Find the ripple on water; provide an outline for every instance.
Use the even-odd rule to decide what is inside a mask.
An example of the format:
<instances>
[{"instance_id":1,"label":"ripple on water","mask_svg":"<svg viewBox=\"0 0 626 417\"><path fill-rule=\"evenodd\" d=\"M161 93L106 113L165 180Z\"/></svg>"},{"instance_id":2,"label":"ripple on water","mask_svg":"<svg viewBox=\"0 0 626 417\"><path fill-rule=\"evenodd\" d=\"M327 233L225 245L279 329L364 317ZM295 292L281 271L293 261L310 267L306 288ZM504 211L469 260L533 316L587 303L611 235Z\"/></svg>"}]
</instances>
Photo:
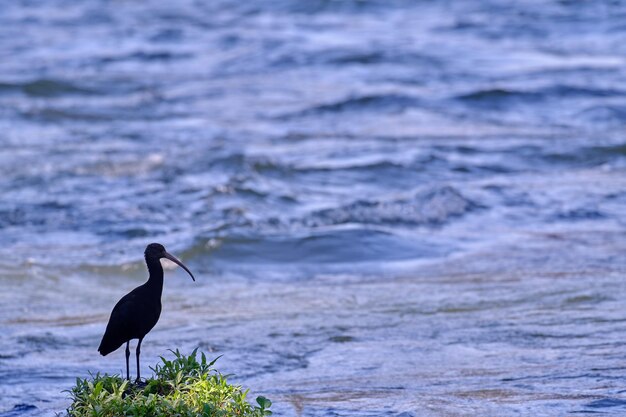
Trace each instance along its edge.
<instances>
[{"instance_id":1,"label":"ripple on water","mask_svg":"<svg viewBox=\"0 0 626 417\"><path fill-rule=\"evenodd\" d=\"M0 417L16 417L21 416L38 415L40 411L39 412L37 407L31 404L16 404L11 410L0 412Z\"/></svg>"},{"instance_id":2,"label":"ripple on water","mask_svg":"<svg viewBox=\"0 0 626 417\"><path fill-rule=\"evenodd\" d=\"M530 1L290 0L130 2L4 1L0 22L0 70L0 356L0 408L14 416L59 411L68 403L62 390L88 370L120 372L124 352L102 358L94 351L113 302L146 278L142 252L149 241L161 241L198 273L198 281L166 279L163 316L145 346L146 367L172 347L216 349L225 354L219 369L241 375L240 382L275 400L277 415L325 416L560 415L573 411L624 414L621 396L624 329L626 174L624 72L626 7L620 2Z\"/></svg>"},{"instance_id":3,"label":"ripple on water","mask_svg":"<svg viewBox=\"0 0 626 417\"><path fill-rule=\"evenodd\" d=\"M340 208L322 210L313 214L310 218L303 220L306 224L315 226L344 224L348 223L364 224L422 226L435 226L444 224L475 209L477 205L465 197L453 187L445 186L419 192L408 198L401 197L394 199L375 201L359 201Z\"/></svg>"},{"instance_id":4,"label":"ripple on water","mask_svg":"<svg viewBox=\"0 0 626 417\"><path fill-rule=\"evenodd\" d=\"M316 232L299 236L295 233L290 236L278 235L268 235L257 237L232 237L221 239L219 245L213 252L215 258L221 261L232 263L266 264L297 263L303 264L354 263L377 261L393 261L446 255L449 249L439 247L431 242L419 241L410 237L398 235L382 230L347 227L349 228L321 229Z\"/></svg>"},{"instance_id":5,"label":"ripple on water","mask_svg":"<svg viewBox=\"0 0 626 417\"><path fill-rule=\"evenodd\" d=\"M626 409L626 399L614 398L604 398L602 399L595 400L585 405L585 407L593 409L601 409L610 408L612 409L617 408L622 409Z\"/></svg>"},{"instance_id":6,"label":"ripple on water","mask_svg":"<svg viewBox=\"0 0 626 417\"><path fill-rule=\"evenodd\" d=\"M82 87L70 82L60 80L48 79L37 79L32 81L11 83L5 82L0 82L0 94L5 93L20 92L28 96L48 98L59 97L67 95L86 95L99 93L97 91L86 87Z\"/></svg>"}]
</instances>

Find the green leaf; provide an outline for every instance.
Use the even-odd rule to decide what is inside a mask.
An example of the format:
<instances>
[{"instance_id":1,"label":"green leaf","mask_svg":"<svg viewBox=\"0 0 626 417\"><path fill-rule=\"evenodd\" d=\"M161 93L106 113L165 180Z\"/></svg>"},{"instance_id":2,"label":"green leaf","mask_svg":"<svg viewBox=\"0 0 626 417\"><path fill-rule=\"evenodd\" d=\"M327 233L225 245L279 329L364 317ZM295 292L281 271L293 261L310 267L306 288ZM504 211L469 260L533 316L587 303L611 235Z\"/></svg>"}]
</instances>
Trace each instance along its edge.
<instances>
[{"instance_id":1,"label":"green leaf","mask_svg":"<svg viewBox=\"0 0 626 417\"><path fill-rule=\"evenodd\" d=\"M212 360L208 365L208 367L212 367L223 355L219 355L219 356Z\"/></svg>"},{"instance_id":2,"label":"green leaf","mask_svg":"<svg viewBox=\"0 0 626 417\"><path fill-rule=\"evenodd\" d=\"M256 401L263 410L267 409L265 408L270 408L272 404L270 400L263 396L258 396L256 399Z\"/></svg>"}]
</instances>

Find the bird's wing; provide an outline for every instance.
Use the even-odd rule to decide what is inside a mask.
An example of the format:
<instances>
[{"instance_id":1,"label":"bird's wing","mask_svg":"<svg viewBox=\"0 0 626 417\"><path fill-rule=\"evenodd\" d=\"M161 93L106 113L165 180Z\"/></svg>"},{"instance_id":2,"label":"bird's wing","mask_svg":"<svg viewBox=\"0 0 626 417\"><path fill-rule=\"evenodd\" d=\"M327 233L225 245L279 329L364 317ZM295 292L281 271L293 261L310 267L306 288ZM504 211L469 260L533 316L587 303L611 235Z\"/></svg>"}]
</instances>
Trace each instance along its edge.
<instances>
[{"instance_id":1,"label":"bird's wing","mask_svg":"<svg viewBox=\"0 0 626 417\"><path fill-rule=\"evenodd\" d=\"M138 287L120 299L113 309L98 351L103 355L105 355L119 348L125 342L132 338L136 337L133 330L136 328L135 321L138 316L138 301L140 288Z\"/></svg>"}]
</instances>

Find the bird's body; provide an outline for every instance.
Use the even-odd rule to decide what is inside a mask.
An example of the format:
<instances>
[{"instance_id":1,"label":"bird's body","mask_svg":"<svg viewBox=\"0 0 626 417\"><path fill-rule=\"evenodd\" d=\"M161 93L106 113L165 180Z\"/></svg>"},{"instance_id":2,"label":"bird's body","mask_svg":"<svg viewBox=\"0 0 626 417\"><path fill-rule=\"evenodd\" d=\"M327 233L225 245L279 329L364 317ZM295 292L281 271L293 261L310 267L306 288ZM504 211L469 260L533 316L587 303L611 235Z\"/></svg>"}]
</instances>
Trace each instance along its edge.
<instances>
[{"instance_id":1,"label":"bird's body","mask_svg":"<svg viewBox=\"0 0 626 417\"><path fill-rule=\"evenodd\" d=\"M162 310L161 299L163 284L163 269L159 260L164 257L173 261L182 267L195 279L191 273L178 259L166 252L162 245L152 243L146 248L145 257L150 275L148 281L130 292L120 299L113 309L98 351L104 356L116 350L126 342L126 358L127 376L129 380L129 358L130 354L129 341L133 339L139 339L136 351L137 359L137 380L140 380L139 359L141 342L148 332L155 326L159 319Z\"/></svg>"},{"instance_id":2,"label":"bird's body","mask_svg":"<svg viewBox=\"0 0 626 417\"><path fill-rule=\"evenodd\" d=\"M154 327L159 319L162 308L160 294L155 297L155 289L150 287L149 282L136 288L128 294L123 297L115 306L112 312L104 335L98 350L104 356L118 349L121 345L129 340L136 339L143 339L148 332Z\"/></svg>"}]
</instances>

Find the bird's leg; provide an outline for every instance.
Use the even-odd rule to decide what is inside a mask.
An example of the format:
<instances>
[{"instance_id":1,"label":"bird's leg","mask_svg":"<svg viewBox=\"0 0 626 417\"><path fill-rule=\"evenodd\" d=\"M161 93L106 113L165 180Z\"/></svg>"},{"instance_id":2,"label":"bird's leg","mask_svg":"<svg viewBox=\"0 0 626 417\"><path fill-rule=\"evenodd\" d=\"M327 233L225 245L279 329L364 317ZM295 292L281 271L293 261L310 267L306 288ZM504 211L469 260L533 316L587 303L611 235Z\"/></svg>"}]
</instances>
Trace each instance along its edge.
<instances>
[{"instance_id":1,"label":"bird's leg","mask_svg":"<svg viewBox=\"0 0 626 417\"><path fill-rule=\"evenodd\" d=\"M137 371L137 377L136 382L139 383L140 381L140 348L143 338L140 338L137 345L136 351Z\"/></svg>"},{"instance_id":2,"label":"bird's leg","mask_svg":"<svg viewBox=\"0 0 626 417\"><path fill-rule=\"evenodd\" d=\"M125 353L126 358L126 362L127 380L131 381L130 380L129 371L129 360L130 354L129 341L127 341Z\"/></svg>"}]
</instances>

